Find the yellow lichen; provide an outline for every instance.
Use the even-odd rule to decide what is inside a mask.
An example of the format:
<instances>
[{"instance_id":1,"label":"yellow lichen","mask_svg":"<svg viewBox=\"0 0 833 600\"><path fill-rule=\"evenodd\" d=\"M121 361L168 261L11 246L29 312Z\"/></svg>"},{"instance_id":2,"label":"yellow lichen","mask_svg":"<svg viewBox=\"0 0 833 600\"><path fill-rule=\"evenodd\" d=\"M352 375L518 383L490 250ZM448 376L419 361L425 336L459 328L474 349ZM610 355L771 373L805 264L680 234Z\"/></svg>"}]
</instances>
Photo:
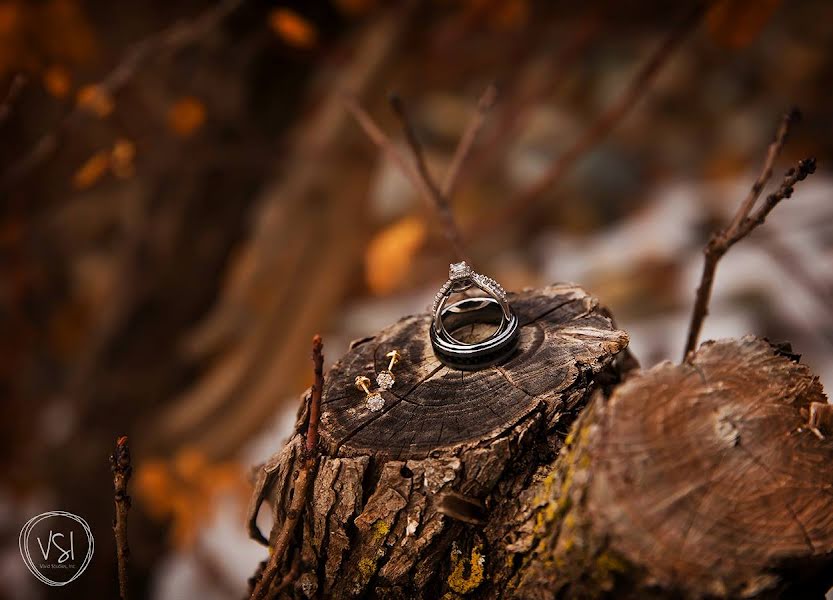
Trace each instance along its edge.
<instances>
[{"instance_id":1,"label":"yellow lichen","mask_svg":"<svg viewBox=\"0 0 833 600\"><path fill-rule=\"evenodd\" d=\"M384 521L379 520L375 522L372 528L373 532L373 542L377 543L383 540L387 536L390 531L390 525Z\"/></svg>"},{"instance_id":2,"label":"yellow lichen","mask_svg":"<svg viewBox=\"0 0 833 600\"><path fill-rule=\"evenodd\" d=\"M363 585L370 581L370 579L376 574L378 558L384 555L384 547L383 543L390 531L391 527L389 523L381 520L376 520L371 527L370 546L366 550L371 554L360 559L357 564L358 574L358 584Z\"/></svg>"},{"instance_id":3,"label":"yellow lichen","mask_svg":"<svg viewBox=\"0 0 833 600\"><path fill-rule=\"evenodd\" d=\"M368 580L372 577L375 572L376 568L376 561L371 558L362 558L358 563L358 568L359 572L364 580Z\"/></svg>"},{"instance_id":4,"label":"yellow lichen","mask_svg":"<svg viewBox=\"0 0 833 600\"><path fill-rule=\"evenodd\" d=\"M482 553L482 544L478 543L473 546L470 556L467 559L462 557L460 552L453 548L451 555L452 568L448 580L448 584L451 589L459 594L468 594L477 588L483 582L484 572L485 558ZM467 563L469 567L469 573L467 578L465 575L465 570Z\"/></svg>"}]
</instances>

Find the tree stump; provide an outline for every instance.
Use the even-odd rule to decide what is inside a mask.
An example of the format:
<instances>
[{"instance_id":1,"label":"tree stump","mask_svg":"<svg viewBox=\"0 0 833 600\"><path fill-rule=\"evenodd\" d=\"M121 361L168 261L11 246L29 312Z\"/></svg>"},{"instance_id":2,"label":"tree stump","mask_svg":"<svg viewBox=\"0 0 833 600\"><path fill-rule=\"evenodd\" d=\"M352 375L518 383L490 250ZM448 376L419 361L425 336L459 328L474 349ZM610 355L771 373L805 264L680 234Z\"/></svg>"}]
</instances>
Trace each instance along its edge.
<instances>
[{"instance_id":1,"label":"tree stump","mask_svg":"<svg viewBox=\"0 0 833 600\"><path fill-rule=\"evenodd\" d=\"M664 364L642 374L630 374L625 333L618 331L594 299L575 286L564 285L523 292L510 298L523 323L518 354L503 365L473 373L451 370L436 362L427 337L429 315L408 317L372 338L361 340L328 373L323 394L319 460L304 514L282 569L295 581L272 596L335 598L396 598L797 597L819 596L833 583L833 441L807 424L812 403L825 401L820 384L795 356L754 338L705 344L682 365ZM292 439L262 470L261 483L274 508L276 531L287 516L294 479L302 459L304 414ZM371 412L352 383L357 374L371 376L387 366L383 355L394 347L404 354L382 411Z\"/></svg>"},{"instance_id":2,"label":"tree stump","mask_svg":"<svg viewBox=\"0 0 833 600\"><path fill-rule=\"evenodd\" d=\"M525 493L523 502L532 506L523 530L533 532L535 552L518 581L517 597L598 597L608 593L618 598L674 597L679 598L822 598L833 583L833 440L808 426L810 407L827 400L817 379L788 348L775 348L764 340L749 338L706 343L682 365L662 364L623 383L607 399L599 393L577 422L552 474Z\"/></svg>"},{"instance_id":3,"label":"tree stump","mask_svg":"<svg viewBox=\"0 0 833 600\"><path fill-rule=\"evenodd\" d=\"M473 373L446 368L434 357L428 336L429 314L407 317L373 337L357 341L325 377L320 428L321 457L299 534L302 547L293 549L302 566L294 591L302 596L435 598L502 589L515 571L514 553L505 542L521 509L519 496L539 470L555 460L572 420L601 382L616 379L616 357L627 347L627 334L616 329L596 301L574 285L557 285L510 296L521 323L518 352L504 364ZM284 521L303 442L300 430L263 470L278 525ZM382 411L371 412L353 382L357 374L371 377L388 366L384 354L394 348L402 352L393 389L381 393L386 401Z\"/></svg>"}]
</instances>

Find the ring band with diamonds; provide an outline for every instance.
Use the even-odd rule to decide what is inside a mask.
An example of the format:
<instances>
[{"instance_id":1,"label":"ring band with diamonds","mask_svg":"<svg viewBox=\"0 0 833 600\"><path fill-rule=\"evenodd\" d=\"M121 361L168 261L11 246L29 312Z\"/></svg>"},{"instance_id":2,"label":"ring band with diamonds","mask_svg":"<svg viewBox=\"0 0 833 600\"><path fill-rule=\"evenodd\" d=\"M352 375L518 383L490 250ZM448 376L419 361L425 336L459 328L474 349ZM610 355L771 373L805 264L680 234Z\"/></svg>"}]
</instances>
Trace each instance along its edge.
<instances>
[{"instance_id":1,"label":"ring band with diamonds","mask_svg":"<svg viewBox=\"0 0 833 600\"><path fill-rule=\"evenodd\" d=\"M465 262L451 264L449 271L449 278L436 295L432 308L433 319L430 329L430 336L435 354L447 366L462 369L477 369L497 363L508 357L514 350L517 342L518 320L507 300L505 290L491 278L474 272ZM450 332L475 323L494 323L498 327L491 336L479 342L466 343L454 338ZM446 307L451 294L465 291L476 286L488 295L483 297L464 299Z\"/></svg>"}]
</instances>

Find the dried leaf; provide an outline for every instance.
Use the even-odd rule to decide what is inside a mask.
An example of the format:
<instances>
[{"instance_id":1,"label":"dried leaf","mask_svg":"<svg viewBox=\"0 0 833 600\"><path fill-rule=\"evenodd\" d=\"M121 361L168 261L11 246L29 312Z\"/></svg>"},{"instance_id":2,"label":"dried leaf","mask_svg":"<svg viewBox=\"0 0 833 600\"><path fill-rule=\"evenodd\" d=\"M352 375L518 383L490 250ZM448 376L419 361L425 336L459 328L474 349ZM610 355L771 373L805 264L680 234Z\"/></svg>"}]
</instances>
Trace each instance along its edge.
<instances>
[{"instance_id":1,"label":"dried leaf","mask_svg":"<svg viewBox=\"0 0 833 600\"><path fill-rule=\"evenodd\" d=\"M134 167L135 147L131 141L126 139L118 139L115 143L111 152L111 169L113 174L120 178L128 178L132 176L135 171Z\"/></svg>"},{"instance_id":2,"label":"dried leaf","mask_svg":"<svg viewBox=\"0 0 833 600\"><path fill-rule=\"evenodd\" d=\"M269 16L269 25L274 32L286 43L292 46L300 48L310 48L315 46L318 40L318 33L315 26L297 13L287 8L279 8L272 11Z\"/></svg>"},{"instance_id":3,"label":"dried leaf","mask_svg":"<svg viewBox=\"0 0 833 600\"><path fill-rule=\"evenodd\" d=\"M110 152L100 151L92 155L76 172L73 177L72 184L75 189L80 190L88 189L101 179L101 178L107 171L110 165Z\"/></svg>"},{"instance_id":4,"label":"dried leaf","mask_svg":"<svg viewBox=\"0 0 833 600\"><path fill-rule=\"evenodd\" d=\"M176 102L170 109L168 115L168 123L171 130L176 134L182 137L188 137L197 131L204 123L206 116L206 111L204 106L199 99L192 97L183 97Z\"/></svg>"},{"instance_id":5,"label":"dried leaf","mask_svg":"<svg viewBox=\"0 0 833 600\"><path fill-rule=\"evenodd\" d=\"M43 74L43 84L48 93L57 98L62 99L67 97L71 89L71 78L68 70L60 65L56 65L47 68Z\"/></svg>"},{"instance_id":6,"label":"dried leaf","mask_svg":"<svg viewBox=\"0 0 833 600\"><path fill-rule=\"evenodd\" d=\"M80 108L100 117L103 118L111 114L114 108L114 103L112 98L100 85L86 85L79 90L77 96L77 103Z\"/></svg>"},{"instance_id":7,"label":"dried leaf","mask_svg":"<svg viewBox=\"0 0 833 600\"><path fill-rule=\"evenodd\" d=\"M401 287L407 277L415 255L422 245L426 236L426 227L424 221L416 217L405 217L378 233L371 241L368 246L365 257L366 282L373 293L382 295L390 293Z\"/></svg>"},{"instance_id":8,"label":"dried leaf","mask_svg":"<svg viewBox=\"0 0 833 600\"><path fill-rule=\"evenodd\" d=\"M732 49L738 49L748 46L757 38L779 5L781 0L718 0L709 10L707 17L707 25L713 39L724 47Z\"/></svg>"}]
</instances>

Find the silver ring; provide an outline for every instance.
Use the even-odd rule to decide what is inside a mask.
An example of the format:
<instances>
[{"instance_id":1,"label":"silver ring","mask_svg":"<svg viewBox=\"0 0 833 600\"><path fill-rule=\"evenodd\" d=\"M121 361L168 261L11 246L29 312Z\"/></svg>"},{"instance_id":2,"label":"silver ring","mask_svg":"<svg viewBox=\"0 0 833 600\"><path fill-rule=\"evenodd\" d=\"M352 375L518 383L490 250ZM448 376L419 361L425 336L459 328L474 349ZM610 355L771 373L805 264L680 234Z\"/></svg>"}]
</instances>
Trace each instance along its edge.
<instances>
[{"instance_id":1,"label":"silver ring","mask_svg":"<svg viewBox=\"0 0 833 600\"><path fill-rule=\"evenodd\" d=\"M430 328L430 336L435 355L447 366L462 369L477 369L497 363L508 357L514 350L517 342L518 320L507 300L505 291L499 284L489 277L476 273L464 262L450 264L449 279L436 294L432 309L433 318ZM475 343L466 343L454 338L450 332L474 323L495 323L497 327L494 333L486 339ZM467 298L446 306L448 300L452 294L465 291L476 286L488 295L483 297Z\"/></svg>"}]
</instances>

